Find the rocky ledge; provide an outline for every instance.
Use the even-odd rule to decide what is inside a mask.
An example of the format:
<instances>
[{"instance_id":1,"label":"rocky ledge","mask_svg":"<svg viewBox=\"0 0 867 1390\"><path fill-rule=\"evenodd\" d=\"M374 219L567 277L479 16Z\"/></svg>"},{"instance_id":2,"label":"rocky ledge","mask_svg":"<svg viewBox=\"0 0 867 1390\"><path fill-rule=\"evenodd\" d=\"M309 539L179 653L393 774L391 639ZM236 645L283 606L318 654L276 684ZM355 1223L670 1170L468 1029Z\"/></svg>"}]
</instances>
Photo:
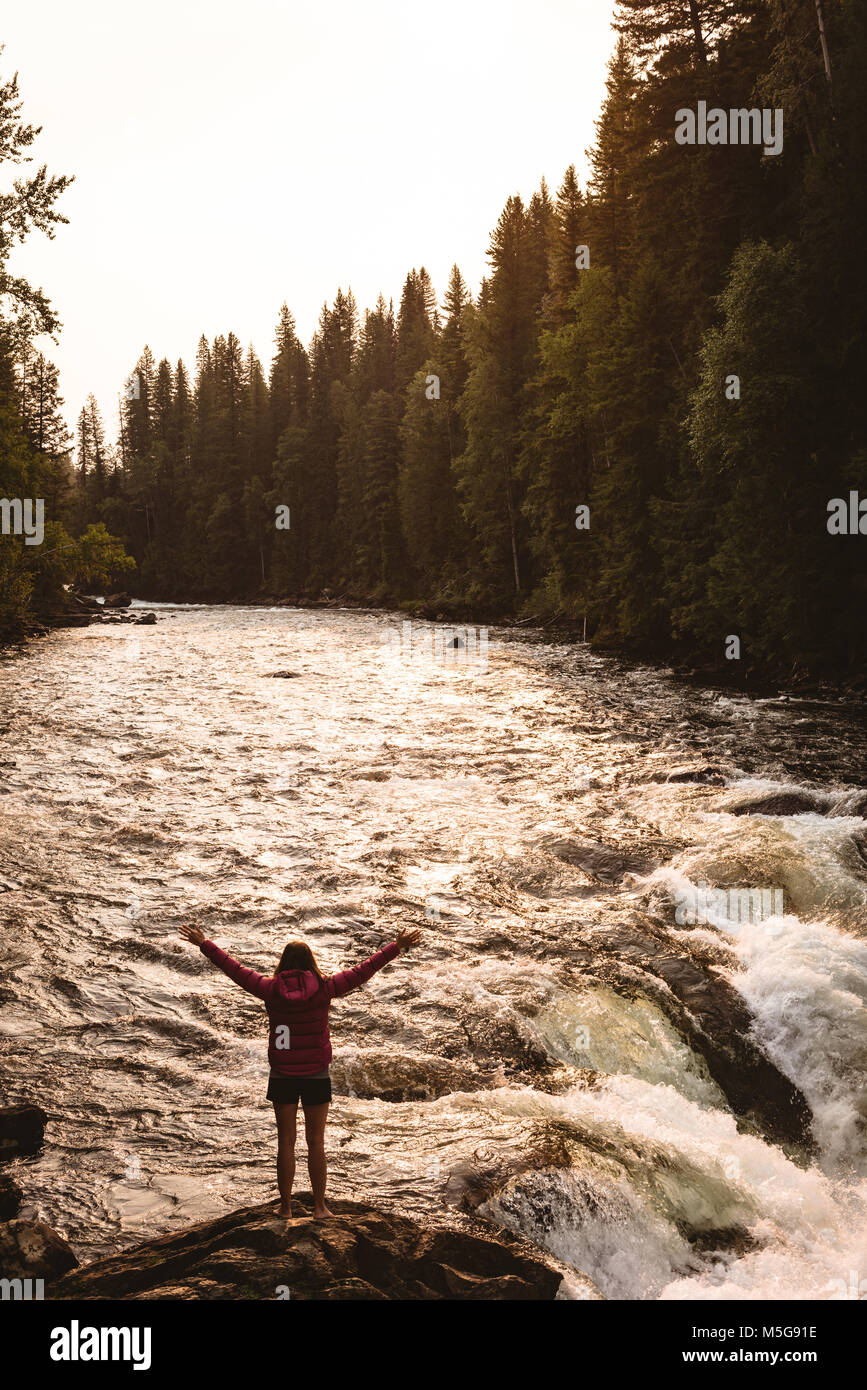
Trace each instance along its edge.
<instances>
[{"instance_id":1,"label":"rocky ledge","mask_svg":"<svg viewBox=\"0 0 867 1390\"><path fill-rule=\"evenodd\" d=\"M56 1300L337 1300L554 1300L559 1292L571 1298L596 1299L602 1297L589 1280L505 1230L489 1228L472 1215L449 1212L425 1222L352 1200L331 1199L333 1218L314 1220L309 1193L293 1198L295 1215L288 1221L279 1217L276 1202L243 1208L81 1267L67 1240L43 1222L18 1217L23 1194L11 1174L0 1169L0 1280L44 1279L46 1298ZM37 1105L24 1104L0 1108L0 1160L30 1156L42 1146L46 1115Z\"/></svg>"},{"instance_id":2,"label":"rocky ledge","mask_svg":"<svg viewBox=\"0 0 867 1390\"><path fill-rule=\"evenodd\" d=\"M57 1300L280 1300L554 1300L561 1283L561 1272L505 1233L490 1238L465 1229L433 1227L353 1201L332 1200L333 1219L314 1220L308 1196L295 1201L296 1216L287 1221L278 1217L275 1203L245 1208L75 1270L46 1287L46 1297Z\"/></svg>"}]
</instances>

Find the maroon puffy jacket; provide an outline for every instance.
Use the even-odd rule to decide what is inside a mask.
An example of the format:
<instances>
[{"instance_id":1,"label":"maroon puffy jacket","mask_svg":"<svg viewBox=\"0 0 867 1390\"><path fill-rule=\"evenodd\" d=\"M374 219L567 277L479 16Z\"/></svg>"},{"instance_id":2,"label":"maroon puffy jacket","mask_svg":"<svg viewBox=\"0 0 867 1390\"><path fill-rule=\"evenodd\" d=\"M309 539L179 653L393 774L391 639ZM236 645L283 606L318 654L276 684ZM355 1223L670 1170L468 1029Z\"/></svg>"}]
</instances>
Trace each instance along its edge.
<instances>
[{"instance_id":1,"label":"maroon puffy jacket","mask_svg":"<svg viewBox=\"0 0 867 1390\"><path fill-rule=\"evenodd\" d=\"M367 982L374 973L400 954L397 944L391 943L357 966L320 981L312 971L290 970L268 977L241 965L213 942L206 940L200 946L202 953L245 990L265 1001L270 1023L268 1057L272 1073L290 1077L312 1075L325 1069L333 1058L327 1017L332 999L343 996Z\"/></svg>"}]
</instances>

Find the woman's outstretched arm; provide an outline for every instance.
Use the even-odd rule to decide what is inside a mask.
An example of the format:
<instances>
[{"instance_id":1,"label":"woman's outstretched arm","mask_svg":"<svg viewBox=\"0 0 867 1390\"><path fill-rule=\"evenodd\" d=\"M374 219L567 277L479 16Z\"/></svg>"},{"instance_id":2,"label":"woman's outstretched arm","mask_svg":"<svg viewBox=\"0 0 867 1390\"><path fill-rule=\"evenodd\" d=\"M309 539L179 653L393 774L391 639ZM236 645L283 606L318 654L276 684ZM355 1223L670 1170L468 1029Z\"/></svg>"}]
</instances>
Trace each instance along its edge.
<instances>
[{"instance_id":1,"label":"woman's outstretched arm","mask_svg":"<svg viewBox=\"0 0 867 1390\"><path fill-rule=\"evenodd\" d=\"M347 970L334 975L327 981L329 990L333 997L341 997L364 984L380 969L420 940L422 934L417 930L401 930L394 941L360 964Z\"/></svg>"},{"instance_id":2,"label":"woman's outstretched arm","mask_svg":"<svg viewBox=\"0 0 867 1390\"><path fill-rule=\"evenodd\" d=\"M206 938L203 932L193 924L181 926L180 931L183 937L199 947L203 954L223 971L231 979L245 990L261 999L267 1000L274 991L274 980L240 964L214 943Z\"/></svg>"}]
</instances>

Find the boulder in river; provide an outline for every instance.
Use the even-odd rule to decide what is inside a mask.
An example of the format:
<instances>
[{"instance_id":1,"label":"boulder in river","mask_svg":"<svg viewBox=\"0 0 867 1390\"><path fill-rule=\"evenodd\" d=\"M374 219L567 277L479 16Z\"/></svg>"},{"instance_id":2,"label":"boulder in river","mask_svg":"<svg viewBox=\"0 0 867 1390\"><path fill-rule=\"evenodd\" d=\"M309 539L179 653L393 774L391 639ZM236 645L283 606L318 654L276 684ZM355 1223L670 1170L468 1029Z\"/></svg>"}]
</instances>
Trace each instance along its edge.
<instances>
[{"instance_id":1,"label":"boulder in river","mask_svg":"<svg viewBox=\"0 0 867 1390\"><path fill-rule=\"evenodd\" d=\"M279 1217L274 1202L247 1208L160 1238L72 1272L47 1290L53 1299L275 1300L289 1298L295 1301L332 1300L554 1300L562 1274L509 1234L481 1235L467 1228L425 1227L410 1219L357 1202L332 1200L333 1219L316 1220L309 1214L310 1201L292 1198L297 1216L288 1221Z\"/></svg>"},{"instance_id":2,"label":"boulder in river","mask_svg":"<svg viewBox=\"0 0 867 1390\"><path fill-rule=\"evenodd\" d=\"M867 790L861 789L845 793L833 802L827 814L830 818L849 817L859 817L867 820Z\"/></svg>"},{"instance_id":3,"label":"boulder in river","mask_svg":"<svg viewBox=\"0 0 867 1390\"><path fill-rule=\"evenodd\" d=\"M806 791L793 790L752 797L724 805L720 809L728 814L740 816L766 815L771 816L790 816L807 813L824 813L825 807L818 797Z\"/></svg>"},{"instance_id":4,"label":"boulder in river","mask_svg":"<svg viewBox=\"0 0 867 1390\"><path fill-rule=\"evenodd\" d=\"M68 1243L49 1226L42 1222L13 1219L0 1224L0 1276L5 1279L35 1277L53 1278L61 1276L78 1265L77 1259Z\"/></svg>"},{"instance_id":5,"label":"boulder in river","mask_svg":"<svg viewBox=\"0 0 867 1390\"><path fill-rule=\"evenodd\" d=\"M103 607L107 609L112 609L127 608L131 606L132 600L129 594L122 592L105 597L103 603Z\"/></svg>"},{"instance_id":6,"label":"boulder in river","mask_svg":"<svg viewBox=\"0 0 867 1390\"><path fill-rule=\"evenodd\" d=\"M703 766L692 766L676 768L668 773L664 780L670 783L691 783L703 785L722 786L726 784L726 778L719 768L705 765Z\"/></svg>"},{"instance_id":7,"label":"boulder in river","mask_svg":"<svg viewBox=\"0 0 867 1390\"><path fill-rule=\"evenodd\" d=\"M157 621L155 613L151 612L147 612L135 619L137 625L155 625Z\"/></svg>"},{"instance_id":8,"label":"boulder in river","mask_svg":"<svg viewBox=\"0 0 867 1390\"><path fill-rule=\"evenodd\" d=\"M39 1106L26 1104L0 1108L0 1159L35 1154L42 1143L47 1116Z\"/></svg>"},{"instance_id":9,"label":"boulder in river","mask_svg":"<svg viewBox=\"0 0 867 1390\"><path fill-rule=\"evenodd\" d=\"M570 1170L574 1158L563 1135L553 1125L546 1130L541 1129L530 1139L522 1133L513 1143L481 1144L470 1157L453 1166L449 1174L445 1199L467 1211L476 1210L505 1187L508 1182L525 1173L556 1169Z\"/></svg>"}]
</instances>

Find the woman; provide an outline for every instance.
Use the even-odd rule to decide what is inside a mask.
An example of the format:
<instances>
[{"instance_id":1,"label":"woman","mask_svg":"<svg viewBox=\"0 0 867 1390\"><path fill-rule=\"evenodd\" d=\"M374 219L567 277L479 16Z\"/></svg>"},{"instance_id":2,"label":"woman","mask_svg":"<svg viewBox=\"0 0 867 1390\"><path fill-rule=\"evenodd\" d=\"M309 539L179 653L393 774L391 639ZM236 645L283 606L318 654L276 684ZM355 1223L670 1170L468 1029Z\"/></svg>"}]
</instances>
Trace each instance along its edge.
<instances>
[{"instance_id":1,"label":"woman","mask_svg":"<svg viewBox=\"0 0 867 1390\"><path fill-rule=\"evenodd\" d=\"M329 1063L333 1059L327 1018L331 1001L366 983L376 971L421 940L419 930L399 930L396 940L354 968L323 978L309 945L297 940L286 945L273 977L264 976L238 963L210 940L193 924L181 926L181 935L200 948L204 955L247 991L265 1001L270 1025L268 1055L271 1071L266 1099L273 1101L278 1132L277 1166L282 1216L290 1217L295 1165L296 1118L299 1098L303 1108L315 1218L332 1216L325 1203L326 1169L324 1135L331 1094Z\"/></svg>"}]
</instances>

